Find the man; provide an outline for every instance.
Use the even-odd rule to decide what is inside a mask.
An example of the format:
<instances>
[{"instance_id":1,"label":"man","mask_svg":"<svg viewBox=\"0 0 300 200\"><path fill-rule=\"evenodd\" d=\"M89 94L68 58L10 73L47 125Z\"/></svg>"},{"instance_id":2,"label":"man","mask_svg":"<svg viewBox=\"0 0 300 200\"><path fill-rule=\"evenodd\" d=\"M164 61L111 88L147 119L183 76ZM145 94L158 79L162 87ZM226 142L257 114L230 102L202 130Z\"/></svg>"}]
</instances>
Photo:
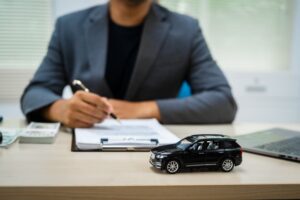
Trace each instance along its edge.
<instances>
[{"instance_id":1,"label":"man","mask_svg":"<svg viewBox=\"0 0 300 200\"><path fill-rule=\"evenodd\" d=\"M232 96L230 87L225 77L211 56L197 21L189 17L171 12L150 0L111 0L108 4L95 7L61 17L57 21L54 33L50 42L47 54L32 80L25 90L21 100L22 110L29 120L35 120L58 121L70 127L90 127L95 123L100 122L113 112L121 118L155 118L164 123L184 123L188 124L203 123L229 123L233 121L237 108L236 104ZM73 86L74 96L69 99L61 99L63 88L67 85L71 85L74 79L81 80L92 92L77 91ZM191 87L193 95L184 99L176 98L181 85L185 79Z\"/></svg>"}]
</instances>

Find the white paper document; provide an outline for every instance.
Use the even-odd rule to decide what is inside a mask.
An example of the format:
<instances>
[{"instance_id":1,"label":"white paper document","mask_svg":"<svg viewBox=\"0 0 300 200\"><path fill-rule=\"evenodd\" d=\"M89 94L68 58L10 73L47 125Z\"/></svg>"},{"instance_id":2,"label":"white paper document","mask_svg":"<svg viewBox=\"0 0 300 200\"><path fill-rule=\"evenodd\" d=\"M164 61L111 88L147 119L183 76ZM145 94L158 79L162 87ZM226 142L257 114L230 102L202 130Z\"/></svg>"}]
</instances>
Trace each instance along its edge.
<instances>
[{"instance_id":1,"label":"white paper document","mask_svg":"<svg viewBox=\"0 0 300 200\"><path fill-rule=\"evenodd\" d=\"M101 123L97 124L91 128L79 128L75 129L75 133L76 145L78 149L82 150L105 149L128 149L151 148L160 145L170 144L178 142L179 138L162 126L158 121L154 119L130 120L121 120L121 124L112 119L108 119Z\"/></svg>"}]
</instances>

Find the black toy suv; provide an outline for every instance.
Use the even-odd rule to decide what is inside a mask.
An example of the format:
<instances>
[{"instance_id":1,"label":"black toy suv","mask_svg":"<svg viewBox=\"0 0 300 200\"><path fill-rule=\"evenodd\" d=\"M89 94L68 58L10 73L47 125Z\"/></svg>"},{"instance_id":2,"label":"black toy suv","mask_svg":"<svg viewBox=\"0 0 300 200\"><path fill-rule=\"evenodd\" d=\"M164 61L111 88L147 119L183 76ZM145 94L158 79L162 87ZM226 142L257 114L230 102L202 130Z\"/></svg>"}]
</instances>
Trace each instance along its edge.
<instances>
[{"instance_id":1,"label":"black toy suv","mask_svg":"<svg viewBox=\"0 0 300 200\"><path fill-rule=\"evenodd\" d=\"M151 152L150 162L154 167L163 170L165 170L169 173L173 174L179 172L182 168L203 167L215 167L219 168L225 172L229 172L236 166L240 165L242 161L242 150L240 145L236 141L236 140L224 135L208 134L199 134L187 137L183 139L177 143L169 145L161 146L152 149Z\"/></svg>"}]
</instances>

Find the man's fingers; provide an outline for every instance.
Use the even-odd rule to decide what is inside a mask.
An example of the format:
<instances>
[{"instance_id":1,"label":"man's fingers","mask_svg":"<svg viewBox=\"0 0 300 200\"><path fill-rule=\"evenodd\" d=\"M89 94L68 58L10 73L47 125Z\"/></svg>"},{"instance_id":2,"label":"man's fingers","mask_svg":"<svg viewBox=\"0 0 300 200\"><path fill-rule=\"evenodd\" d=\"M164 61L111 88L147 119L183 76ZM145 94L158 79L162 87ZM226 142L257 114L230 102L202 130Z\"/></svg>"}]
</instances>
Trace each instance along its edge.
<instances>
[{"instance_id":1,"label":"man's fingers","mask_svg":"<svg viewBox=\"0 0 300 200\"><path fill-rule=\"evenodd\" d=\"M90 104L85 103L84 101L80 101L79 103L78 101L78 108L77 106L76 110L90 116L99 120L100 121L104 119L107 115L107 113L102 110L98 107L96 107Z\"/></svg>"},{"instance_id":2,"label":"man's fingers","mask_svg":"<svg viewBox=\"0 0 300 200\"><path fill-rule=\"evenodd\" d=\"M103 97L102 98L103 102L107 105L105 106L108 106L108 113L107 111L108 114L113 113L114 113L114 110L112 105L107 98Z\"/></svg>"},{"instance_id":3,"label":"man's fingers","mask_svg":"<svg viewBox=\"0 0 300 200\"><path fill-rule=\"evenodd\" d=\"M107 113L111 113L112 107L108 101L104 98L92 93L90 93L79 91L81 92L76 93L79 97L81 99L87 103L95 106L100 108L102 110Z\"/></svg>"},{"instance_id":4,"label":"man's fingers","mask_svg":"<svg viewBox=\"0 0 300 200\"><path fill-rule=\"evenodd\" d=\"M74 113L74 119L82 122L90 124L94 124L97 123L101 121L101 118L100 120L97 118L92 117L92 116L86 114L79 111L76 111L76 113Z\"/></svg>"}]
</instances>

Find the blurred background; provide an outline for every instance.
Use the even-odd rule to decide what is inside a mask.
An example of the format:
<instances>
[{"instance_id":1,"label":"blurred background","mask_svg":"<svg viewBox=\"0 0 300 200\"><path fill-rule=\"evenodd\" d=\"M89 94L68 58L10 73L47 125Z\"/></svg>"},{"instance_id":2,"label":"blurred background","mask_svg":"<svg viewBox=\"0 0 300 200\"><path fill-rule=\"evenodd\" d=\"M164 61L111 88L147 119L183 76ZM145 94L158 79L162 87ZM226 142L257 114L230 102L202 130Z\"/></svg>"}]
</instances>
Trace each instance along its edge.
<instances>
[{"instance_id":1,"label":"blurred background","mask_svg":"<svg viewBox=\"0 0 300 200\"><path fill-rule=\"evenodd\" d=\"M160 0L161 4L171 10L186 14L198 19L213 55L227 76L232 86L234 94L239 104L239 111L235 122L259 122L263 123L300 122L300 0L173 0ZM7 118L22 118L23 116L20 110L19 101L20 95L40 63L46 51L56 18L68 13L95 5L107 2L106 0L0 0L0 114ZM184 90L180 94L182 98L190 93L188 87L184 86Z\"/></svg>"}]
</instances>

